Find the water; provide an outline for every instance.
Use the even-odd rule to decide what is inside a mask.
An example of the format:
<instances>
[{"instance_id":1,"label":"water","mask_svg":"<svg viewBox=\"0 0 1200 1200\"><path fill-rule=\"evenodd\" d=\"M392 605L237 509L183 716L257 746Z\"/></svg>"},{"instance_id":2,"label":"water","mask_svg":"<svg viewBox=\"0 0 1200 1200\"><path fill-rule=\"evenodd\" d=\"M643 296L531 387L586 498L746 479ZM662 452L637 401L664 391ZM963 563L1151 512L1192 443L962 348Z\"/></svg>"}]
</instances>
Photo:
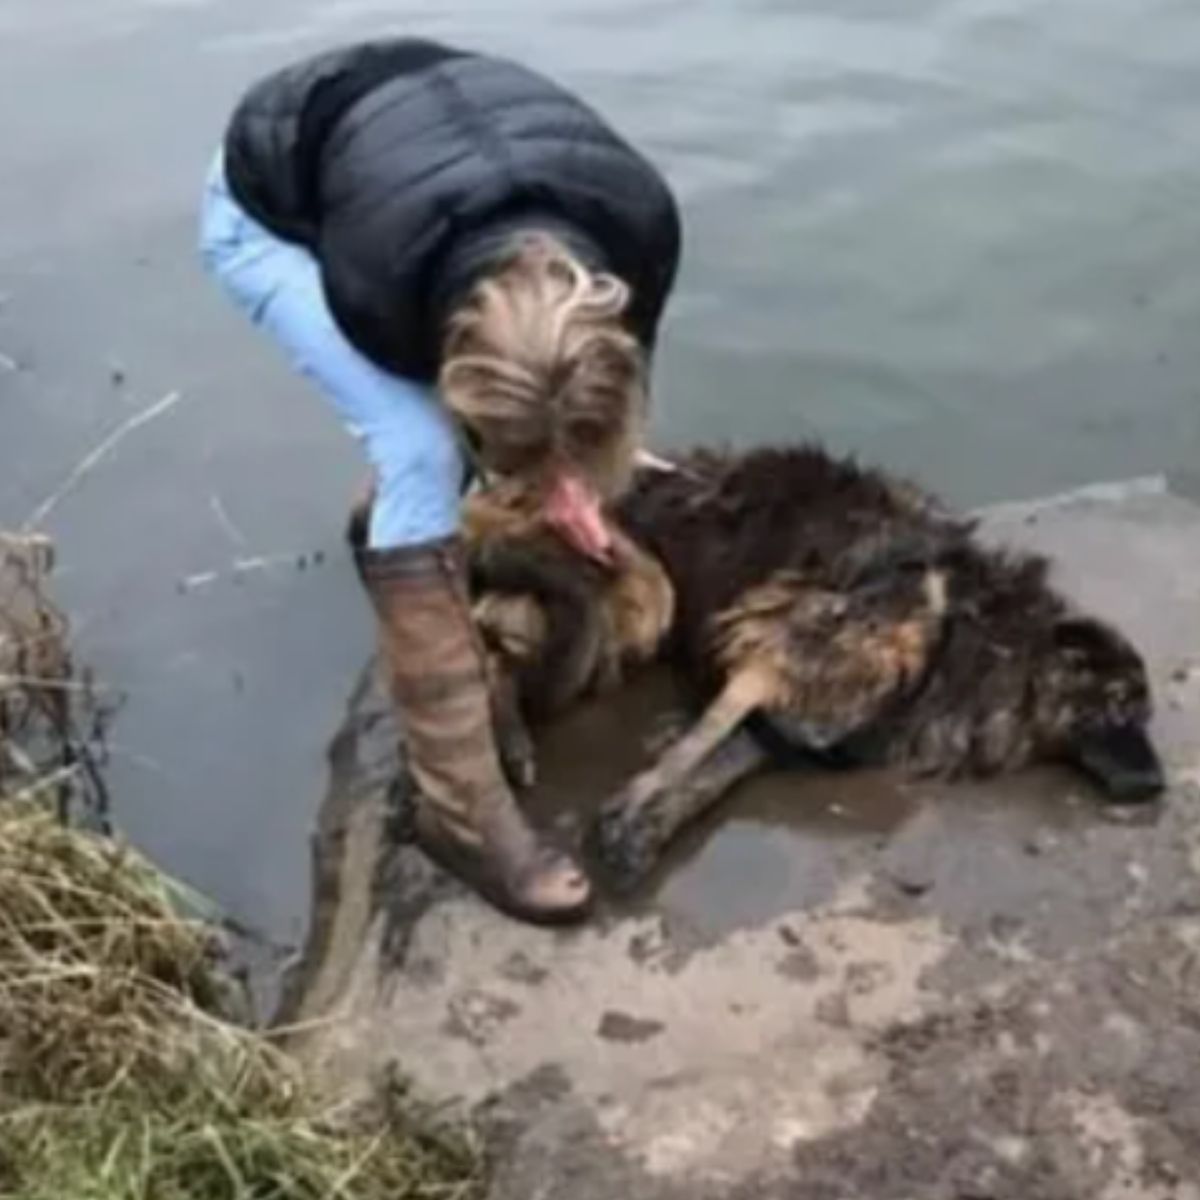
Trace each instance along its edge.
<instances>
[{"instance_id":1,"label":"water","mask_svg":"<svg viewBox=\"0 0 1200 1200\"><path fill-rule=\"evenodd\" d=\"M193 262L194 211L206 162L241 87L267 67L323 44L389 30L458 39L520 57L578 87L665 168L687 210L687 262L657 367L659 445L698 439L758 440L816 434L918 475L962 504L1024 496L1100 479L1193 469L1200 443L1200 275L1192 263L1200 240L1199 9L1187 0L843 0L804 4L779 0L425 0L3 0L0 10L0 389L0 523L19 523L109 430L174 388L184 399L158 422L137 431L58 508L49 525L62 544L61 592L78 615L83 646L104 677L130 694L116 731L111 778L121 821L150 850L272 937L296 938L306 909L306 835L320 793L323 747L370 642L366 612L338 547L340 521L358 472L351 449L323 408L227 310ZM260 554L287 560L237 578L230 564ZM219 578L181 593L180 581L215 570ZM317 550L329 558L301 573L291 563Z\"/></svg>"}]
</instances>

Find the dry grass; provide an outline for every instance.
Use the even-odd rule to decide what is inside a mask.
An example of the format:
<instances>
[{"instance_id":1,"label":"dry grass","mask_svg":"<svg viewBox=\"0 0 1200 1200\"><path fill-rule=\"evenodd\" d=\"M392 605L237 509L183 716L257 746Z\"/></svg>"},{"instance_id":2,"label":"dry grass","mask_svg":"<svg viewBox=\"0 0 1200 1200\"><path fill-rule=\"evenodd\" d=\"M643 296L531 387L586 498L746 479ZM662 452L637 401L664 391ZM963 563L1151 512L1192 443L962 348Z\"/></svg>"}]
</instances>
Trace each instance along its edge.
<instances>
[{"instance_id":1,"label":"dry grass","mask_svg":"<svg viewBox=\"0 0 1200 1200\"><path fill-rule=\"evenodd\" d=\"M471 1139L438 1123L393 1087L367 1117L329 1121L291 1062L266 1040L221 1018L225 986L216 967L218 948L209 925L180 915L181 893L138 854L103 837L66 827L42 804L12 801L0 808L0 1195L28 1200L399 1200L414 1198L465 1199L479 1194L479 1155Z\"/></svg>"},{"instance_id":2,"label":"dry grass","mask_svg":"<svg viewBox=\"0 0 1200 1200\"><path fill-rule=\"evenodd\" d=\"M232 994L221 972L218 937L187 894L128 846L64 822L63 808L87 777L73 735L87 691L74 677L66 650L66 624L44 595L48 551L40 542L0 537L0 1196L20 1200L462 1200L480 1195L480 1154L472 1139L417 1105L394 1082L382 1090L370 1113L334 1114L324 1108L290 1060L265 1038L226 1019Z\"/></svg>"},{"instance_id":3,"label":"dry grass","mask_svg":"<svg viewBox=\"0 0 1200 1200\"><path fill-rule=\"evenodd\" d=\"M67 650L66 619L48 598L44 584L52 562L51 544L43 538L0 534L0 798L18 790L45 789L49 783L56 785L75 768L70 759L68 728L73 710L71 689L76 686Z\"/></svg>"}]
</instances>

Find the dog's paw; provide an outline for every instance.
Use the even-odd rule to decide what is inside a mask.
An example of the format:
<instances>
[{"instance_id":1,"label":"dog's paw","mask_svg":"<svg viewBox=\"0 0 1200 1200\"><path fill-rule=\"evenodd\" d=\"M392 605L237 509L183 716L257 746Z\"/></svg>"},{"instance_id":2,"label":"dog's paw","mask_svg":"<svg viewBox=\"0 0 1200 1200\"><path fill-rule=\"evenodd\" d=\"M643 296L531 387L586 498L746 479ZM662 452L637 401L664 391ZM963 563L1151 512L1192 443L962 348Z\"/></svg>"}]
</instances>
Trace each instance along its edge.
<instances>
[{"instance_id":1,"label":"dog's paw","mask_svg":"<svg viewBox=\"0 0 1200 1200\"><path fill-rule=\"evenodd\" d=\"M504 773L511 787L519 791L530 790L537 783L538 773L535 745L523 723L517 722L497 723L496 732L497 749Z\"/></svg>"},{"instance_id":2,"label":"dog's paw","mask_svg":"<svg viewBox=\"0 0 1200 1200\"><path fill-rule=\"evenodd\" d=\"M511 680L501 677L491 681L492 729L495 748L504 774L510 786L518 792L534 787L538 776L536 748L533 737L520 709L516 696L511 690Z\"/></svg>"},{"instance_id":3,"label":"dog's paw","mask_svg":"<svg viewBox=\"0 0 1200 1200\"><path fill-rule=\"evenodd\" d=\"M613 890L621 894L630 893L649 876L660 859L661 841L652 805L639 804L619 796L605 804L594 825L592 839L596 855Z\"/></svg>"}]
</instances>

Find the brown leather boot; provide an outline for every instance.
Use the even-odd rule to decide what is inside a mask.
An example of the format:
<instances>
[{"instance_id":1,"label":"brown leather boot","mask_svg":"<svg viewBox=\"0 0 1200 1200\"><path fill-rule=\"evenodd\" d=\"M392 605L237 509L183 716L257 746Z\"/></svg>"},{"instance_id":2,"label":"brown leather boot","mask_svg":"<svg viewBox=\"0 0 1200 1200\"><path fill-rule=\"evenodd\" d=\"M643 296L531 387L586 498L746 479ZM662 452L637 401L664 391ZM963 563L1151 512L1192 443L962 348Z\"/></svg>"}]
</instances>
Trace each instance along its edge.
<instances>
[{"instance_id":1,"label":"brown leather boot","mask_svg":"<svg viewBox=\"0 0 1200 1200\"><path fill-rule=\"evenodd\" d=\"M493 737L492 712L481 647L471 619L461 549L456 538L421 546L380 552L365 550L356 555L360 574L379 618L383 656L420 799L416 825L424 851L500 909L519 918L542 923L570 921L583 915L590 900L590 886L582 870L565 854L550 847L535 834L518 807L505 778Z\"/></svg>"}]
</instances>

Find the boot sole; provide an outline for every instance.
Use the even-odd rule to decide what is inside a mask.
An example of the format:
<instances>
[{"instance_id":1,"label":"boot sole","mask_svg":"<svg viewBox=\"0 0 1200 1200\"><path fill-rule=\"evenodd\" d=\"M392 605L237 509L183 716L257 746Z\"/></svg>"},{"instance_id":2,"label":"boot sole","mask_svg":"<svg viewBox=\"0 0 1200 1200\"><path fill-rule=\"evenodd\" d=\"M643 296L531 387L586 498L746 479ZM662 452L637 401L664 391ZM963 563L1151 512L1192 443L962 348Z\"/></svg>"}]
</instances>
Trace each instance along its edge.
<instances>
[{"instance_id":1,"label":"boot sole","mask_svg":"<svg viewBox=\"0 0 1200 1200\"><path fill-rule=\"evenodd\" d=\"M525 923L545 927L562 927L581 923L589 914L594 903L594 892L590 888L585 898L577 905L560 908L542 908L526 905L513 898L508 890L473 850L463 848L446 835L432 830L417 820L416 843L430 860L505 915Z\"/></svg>"}]
</instances>

